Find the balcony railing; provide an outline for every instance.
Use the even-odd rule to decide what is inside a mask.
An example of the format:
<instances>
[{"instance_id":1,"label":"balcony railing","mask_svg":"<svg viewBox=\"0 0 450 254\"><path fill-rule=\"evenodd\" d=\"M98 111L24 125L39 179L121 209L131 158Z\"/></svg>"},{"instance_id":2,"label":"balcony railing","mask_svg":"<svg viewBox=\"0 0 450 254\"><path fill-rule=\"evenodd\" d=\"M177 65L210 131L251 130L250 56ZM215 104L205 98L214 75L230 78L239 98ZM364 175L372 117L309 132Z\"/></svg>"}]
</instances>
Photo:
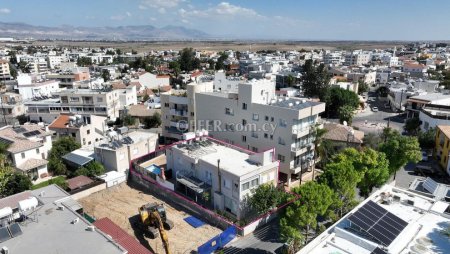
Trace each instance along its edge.
<instances>
[{"instance_id":1,"label":"balcony railing","mask_svg":"<svg viewBox=\"0 0 450 254\"><path fill-rule=\"evenodd\" d=\"M182 116L188 116L188 111L186 110L180 110L174 109L170 109L170 113L171 115Z\"/></svg>"}]
</instances>

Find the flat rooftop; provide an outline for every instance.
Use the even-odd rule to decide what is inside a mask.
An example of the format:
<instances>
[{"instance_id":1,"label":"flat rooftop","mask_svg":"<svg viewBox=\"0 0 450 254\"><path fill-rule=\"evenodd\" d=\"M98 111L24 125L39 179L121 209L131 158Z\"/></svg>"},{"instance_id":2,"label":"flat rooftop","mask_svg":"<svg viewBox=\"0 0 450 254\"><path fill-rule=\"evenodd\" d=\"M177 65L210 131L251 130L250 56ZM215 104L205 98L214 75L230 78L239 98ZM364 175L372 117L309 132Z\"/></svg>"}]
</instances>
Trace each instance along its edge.
<instances>
[{"instance_id":1,"label":"flat rooftop","mask_svg":"<svg viewBox=\"0 0 450 254\"><path fill-rule=\"evenodd\" d=\"M397 254L420 253L447 253L450 248L450 238L441 232L450 228L450 216L449 203L434 200L413 192L388 185L385 185L360 204L348 214L302 249L299 253L319 254L342 253L357 253L361 254L382 253ZM371 237L367 232L355 230L354 224L351 220L351 216L367 205L370 201L406 222L406 226L396 235L395 234L391 243L387 246L383 246L383 244ZM380 232L385 236L389 235L389 232ZM363 223L370 223L367 219ZM385 252L377 252L383 249Z\"/></svg>"},{"instance_id":2,"label":"flat rooftop","mask_svg":"<svg viewBox=\"0 0 450 254\"><path fill-rule=\"evenodd\" d=\"M126 253L125 249L115 243L105 234L98 230L92 231L86 230L91 224L75 211L81 207L78 203L71 198L70 195L55 185L51 185L32 191L30 194L39 200L39 205L31 214L27 213L30 219L23 222L19 223L21 229L23 233L1 243L1 247L6 246L11 253L19 254L40 253L62 253L67 254L90 253L94 254L101 253ZM66 206L65 210L57 209L60 205ZM74 219L78 219L78 222L73 223Z\"/></svg>"},{"instance_id":3,"label":"flat rooftop","mask_svg":"<svg viewBox=\"0 0 450 254\"><path fill-rule=\"evenodd\" d=\"M204 161L213 165L217 165L218 160L220 159L220 169L240 177L257 170L262 167L250 159L251 152L246 153L241 149L239 149L212 141L208 139L205 141L199 141L201 142L194 141L191 145L187 144L179 144L174 147L178 149L187 156L193 158Z\"/></svg>"},{"instance_id":4,"label":"flat rooftop","mask_svg":"<svg viewBox=\"0 0 450 254\"><path fill-rule=\"evenodd\" d=\"M318 102L300 98L284 97L285 98L280 98L275 100L271 100L273 101L269 103L269 105L274 106L292 109L296 110L300 110L319 105L324 103L322 102Z\"/></svg>"}]
</instances>

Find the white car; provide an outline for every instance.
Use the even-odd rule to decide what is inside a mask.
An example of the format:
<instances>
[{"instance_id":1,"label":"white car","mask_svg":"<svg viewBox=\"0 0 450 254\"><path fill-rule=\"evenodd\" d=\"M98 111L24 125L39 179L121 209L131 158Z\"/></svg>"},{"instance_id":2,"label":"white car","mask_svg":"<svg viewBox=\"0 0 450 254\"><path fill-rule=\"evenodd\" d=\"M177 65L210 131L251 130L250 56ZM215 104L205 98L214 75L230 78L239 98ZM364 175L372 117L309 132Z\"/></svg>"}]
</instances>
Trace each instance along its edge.
<instances>
[{"instance_id":1,"label":"white car","mask_svg":"<svg viewBox=\"0 0 450 254\"><path fill-rule=\"evenodd\" d=\"M378 112L378 107L372 107L372 111L374 112Z\"/></svg>"}]
</instances>

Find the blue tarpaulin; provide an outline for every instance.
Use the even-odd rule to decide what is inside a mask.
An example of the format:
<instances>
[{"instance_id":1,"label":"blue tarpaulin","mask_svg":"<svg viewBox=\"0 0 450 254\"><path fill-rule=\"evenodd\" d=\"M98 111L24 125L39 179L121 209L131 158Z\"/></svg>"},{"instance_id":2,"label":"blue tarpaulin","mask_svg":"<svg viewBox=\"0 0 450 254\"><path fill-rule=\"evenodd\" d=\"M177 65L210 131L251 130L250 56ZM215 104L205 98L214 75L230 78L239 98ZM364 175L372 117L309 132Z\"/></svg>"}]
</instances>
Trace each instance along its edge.
<instances>
[{"instance_id":1,"label":"blue tarpaulin","mask_svg":"<svg viewBox=\"0 0 450 254\"><path fill-rule=\"evenodd\" d=\"M203 226L205 223L202 221L192 216L190 216L183 219L189 224L195 228L197 228Z\"/></svg>"}]
</instances>

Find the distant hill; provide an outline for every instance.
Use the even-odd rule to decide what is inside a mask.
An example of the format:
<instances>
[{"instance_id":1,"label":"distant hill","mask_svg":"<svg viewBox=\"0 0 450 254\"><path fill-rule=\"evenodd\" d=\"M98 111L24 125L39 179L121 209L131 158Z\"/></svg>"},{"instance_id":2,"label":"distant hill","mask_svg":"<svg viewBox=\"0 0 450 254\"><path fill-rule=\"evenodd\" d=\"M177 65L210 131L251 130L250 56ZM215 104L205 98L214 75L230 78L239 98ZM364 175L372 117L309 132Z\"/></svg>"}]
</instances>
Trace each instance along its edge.
<instances>
[{"instance_id":1,"label":"distant hill","mask_svg":"<svg viewBox=\"0 0 450 254\"><path fill-rule=\"evenodd\" d=\"M126 41L135 40L139 41L152 40L187 40L194 39L198 40L211 38L208 34L198 30L185 28L180 26L169 26L158 28L150 25L130 26L108 27L85 27L63 26L58 27L36 26L23 23L12 23L0 22L0 37L12 37L20 39L28 38L41 39L77 40L122 40Z\"/></svg>"}]
</instances>

